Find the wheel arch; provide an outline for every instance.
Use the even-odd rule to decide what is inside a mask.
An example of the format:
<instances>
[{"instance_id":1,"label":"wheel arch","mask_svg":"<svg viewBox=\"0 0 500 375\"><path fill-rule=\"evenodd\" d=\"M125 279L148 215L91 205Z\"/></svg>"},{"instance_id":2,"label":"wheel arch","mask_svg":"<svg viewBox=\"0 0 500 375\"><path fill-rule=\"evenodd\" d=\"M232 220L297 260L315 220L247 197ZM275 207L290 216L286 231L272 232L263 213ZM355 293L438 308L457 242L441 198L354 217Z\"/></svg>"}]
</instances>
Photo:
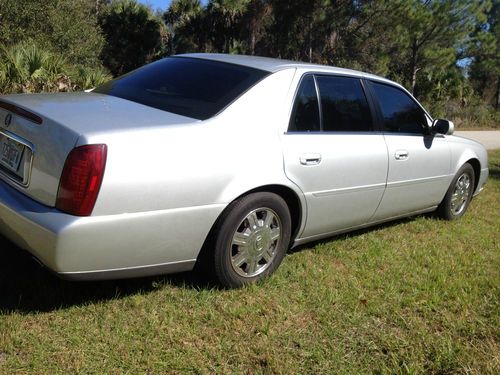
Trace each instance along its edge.
<instances>
[{"instance_id":1,"label":"wheel arch","mask_svg":"<svg viewBox=\"0 0 500 375\"><path fill-rule=\"evenodd\" d=\"M273 184L269 185L266 185L255 188L244 193L233 200L239 199L244 196L254 193L259 192L268 192L273 193L279 196L284 200L288 207L290 211L291 221L292 226L291 231L291 244L298 234L300 229L303 217L303 206L297 193L289 187L282 185Z\"/></svg>"},{"instance_id":2,"label":"wheel arch","mask_svg":"<svg viewBox=\"0 0 500 375\"><path fill-rule=\"evenodd\" d=\"M260 192L268 192L273 193L281 197L287 205L290 211L291 220L292 226L289 246L293 243L299 232L303 224L303 220L305 215L305 202L302 202L297 192L285 185L275 184L269 184L256 187L246 191L233 199L231 202L228 202L226 208L222 211L214 222L209 232L206 237L200 252L197 258L196 267L199 271L206 271L205 264L209 256L209 252L211 251L211 245L215 237L215 229L230 205L235 201L250 194Z\"/></svg>"},{"instance_id":3,"label":"wheel arch","mask_svg":"<svg viewBox=\"0 0 500 375\"><path fill-rule=\"evenodd\" d=\"M472 158L468 160L463 164L467 163L471 165L474 171L474 192L477 190L481 172L481 166L479 160L476 158Z\"/></svg>"}]
</instances>

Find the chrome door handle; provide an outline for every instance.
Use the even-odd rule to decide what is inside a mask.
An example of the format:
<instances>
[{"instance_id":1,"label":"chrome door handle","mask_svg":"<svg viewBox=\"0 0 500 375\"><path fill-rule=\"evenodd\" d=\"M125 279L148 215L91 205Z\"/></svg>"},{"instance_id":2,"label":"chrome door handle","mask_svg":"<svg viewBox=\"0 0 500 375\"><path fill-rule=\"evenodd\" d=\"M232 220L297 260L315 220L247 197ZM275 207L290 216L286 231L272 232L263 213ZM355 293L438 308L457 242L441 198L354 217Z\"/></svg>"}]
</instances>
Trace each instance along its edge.
<instances>
[{"instance_id":1,"label":"chrome door handle","mask_svg":"<svg viewBox=\"0 0 500 375\"><path fill-rule=\"evenodd\" d=\"M307 153L309 154L304 154L300 156L300 163L303 165L316 165L320 163L321 161L321 155L317 153Z\"/></svg>"},{"instance_id":2,"label":"chrome door handle","mask_svg":"<svg viewBox=\"0 0 500 375\"><path fill-rule=\"evenodd\" d=\"M404 160L408 159L409 153L408 151L404 150L397 150L394 155L396 160Z\"/></svg>"}]
</instances>

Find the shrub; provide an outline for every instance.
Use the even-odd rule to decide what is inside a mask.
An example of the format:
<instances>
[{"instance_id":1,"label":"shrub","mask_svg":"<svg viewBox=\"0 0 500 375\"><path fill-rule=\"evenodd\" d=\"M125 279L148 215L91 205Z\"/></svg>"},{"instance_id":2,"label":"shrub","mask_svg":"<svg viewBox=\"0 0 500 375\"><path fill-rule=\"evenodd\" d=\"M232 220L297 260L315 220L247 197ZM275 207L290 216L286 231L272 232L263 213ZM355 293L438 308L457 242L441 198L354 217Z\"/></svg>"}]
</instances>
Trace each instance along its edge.
<instances>
[{"instance_id":1,"label":"shrub","mask_svg":"<svg viewBox=\"0 0 500 375\"><path fill-rule=\"evenodd\" d=\"M61 92L92 88L112 78L101 66L90 68L81 66L77 67L70 65L64 57L54 53L35 44L25 43L0 48L0 93Z\"/></svg>"}]
</instances>

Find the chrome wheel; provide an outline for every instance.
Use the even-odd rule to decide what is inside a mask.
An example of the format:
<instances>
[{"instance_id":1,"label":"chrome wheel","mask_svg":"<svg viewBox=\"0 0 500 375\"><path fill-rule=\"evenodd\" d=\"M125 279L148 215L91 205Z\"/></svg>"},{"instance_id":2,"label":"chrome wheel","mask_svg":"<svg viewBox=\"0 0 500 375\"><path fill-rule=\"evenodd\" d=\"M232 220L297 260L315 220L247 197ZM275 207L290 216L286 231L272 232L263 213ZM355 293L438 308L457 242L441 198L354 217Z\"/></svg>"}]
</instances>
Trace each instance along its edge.
<instances>
[{"instance_id":1,"label":"chrome wheel","mask_svg":"<svg viewBox=\"0 0 500 375\"><path fill-rule=\"evenodd\" d=\"M282 227L279 216L271 208L259 208L252 211L241 221L232 237L231 248L231 263L232 267L237 274L243 277L253 277L262 273L271 265L279 247L282 235Z\"/></svg>"},{"instance_id":2,"label":"chrome wheel","mask_svg":"<svg viewBox=\"0 0 500 375\"><path fill-rule=\"evenodd\" d=\"M451 197L450 208L453 215L457 215L461 214L466 207L469 198L471 187L471 178L467 173L463 173L457 180Z\"/></svg>"}]
</instances>

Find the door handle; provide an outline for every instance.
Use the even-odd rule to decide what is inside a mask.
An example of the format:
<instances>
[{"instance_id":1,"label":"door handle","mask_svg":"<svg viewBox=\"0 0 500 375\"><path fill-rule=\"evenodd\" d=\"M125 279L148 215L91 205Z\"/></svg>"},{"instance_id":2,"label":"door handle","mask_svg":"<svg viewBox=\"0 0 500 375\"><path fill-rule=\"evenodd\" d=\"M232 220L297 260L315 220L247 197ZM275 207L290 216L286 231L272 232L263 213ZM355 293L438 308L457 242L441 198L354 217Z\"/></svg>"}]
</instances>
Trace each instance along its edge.
<instances>
[{"instance_id":1,"label":"door handle","mask_svg":"<svg viewBox=\"0 0 500 375\"><path fill-rule=\"evenodd\" d=\"M394 155L396 160L404 160L408 159L409 153L407 150L397 150Z\"/></svg>"},{"instance_id":2,"label":"door handle","mask_svg":"<svg viewBox=\"0 0 500 375\"><path fill-rule=\"evenodd\" d=\"M303 165L316 165L320 163L321 161L321 154L315 153L307 153L309 154L304 154L300 156L300 163Z\"/></svg>"}]
</instances>

